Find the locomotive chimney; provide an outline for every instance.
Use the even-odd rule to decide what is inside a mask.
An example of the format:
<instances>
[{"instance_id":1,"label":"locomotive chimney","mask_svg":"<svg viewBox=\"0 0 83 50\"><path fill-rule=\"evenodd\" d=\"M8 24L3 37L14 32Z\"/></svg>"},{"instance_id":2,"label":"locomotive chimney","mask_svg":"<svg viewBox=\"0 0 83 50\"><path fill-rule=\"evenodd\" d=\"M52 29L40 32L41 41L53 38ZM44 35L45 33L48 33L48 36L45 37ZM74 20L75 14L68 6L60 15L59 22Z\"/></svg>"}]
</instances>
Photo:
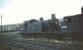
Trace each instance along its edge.
<instances>
[{"instance_id":1,"label":"locomotive chimney","mask_svg":"<svg viewBox=\"0 0 83 50\"><path fill-rule=\"evenodd\" d=\"M51 19L54 20L56 19L55 14L51 14Z\"/></svg>"},{"instance_id":2,"label":"locomotive chimney","mask_svg":"<svg viewBox=\"0 0 83 50\"><path fill-rule=\"evenodd\" d=\"M43 21L43 17L39 17L41 18L38 20Z\"/></svg>"}]
</instances>

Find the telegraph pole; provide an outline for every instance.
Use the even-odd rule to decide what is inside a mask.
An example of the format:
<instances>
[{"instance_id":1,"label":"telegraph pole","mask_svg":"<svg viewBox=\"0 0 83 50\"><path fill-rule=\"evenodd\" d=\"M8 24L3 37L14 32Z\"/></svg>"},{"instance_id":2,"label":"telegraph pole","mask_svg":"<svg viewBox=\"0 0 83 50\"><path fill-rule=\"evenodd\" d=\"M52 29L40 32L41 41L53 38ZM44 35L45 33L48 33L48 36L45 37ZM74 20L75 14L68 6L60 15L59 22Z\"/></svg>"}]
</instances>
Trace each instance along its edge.
<instances>
[{"instance_id":1,"label":"telegraph pole","mask_svg":"<svg viewBox=\"0 0 83 50\"><path fill-rule=\"evenodd\" d=\"M2 13L1 15L1 38L2 36Z\"/></svg>"}]
</instances>

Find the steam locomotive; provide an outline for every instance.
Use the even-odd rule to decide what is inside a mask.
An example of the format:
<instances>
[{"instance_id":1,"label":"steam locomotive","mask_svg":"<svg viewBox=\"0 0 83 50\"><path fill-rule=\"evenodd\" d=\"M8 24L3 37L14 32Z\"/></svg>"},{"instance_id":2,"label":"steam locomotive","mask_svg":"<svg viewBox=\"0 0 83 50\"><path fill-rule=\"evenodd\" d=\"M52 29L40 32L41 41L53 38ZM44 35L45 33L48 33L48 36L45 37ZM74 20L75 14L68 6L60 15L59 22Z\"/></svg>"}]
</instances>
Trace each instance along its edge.
<instances>
[{"instance_id":1,"label":"steam locomotive","mask_svg":"<svg viewBox=\"0 0 83 50\"><path fill-rule=\"evenodd\" d=\"M26 33L24 32L30 33L43 32L58 32L60 28L59 24L59 20L55 18L55 14L52 14L51 17L51 19L45 20L44 21L42 17L41 16L40 20L33 19L26 21L23 22L25 23L16 24L6 25L0 26L1 27L3 28L0 28L0 31L5 32L22 32Z\"/></svg>"}]
</instances>

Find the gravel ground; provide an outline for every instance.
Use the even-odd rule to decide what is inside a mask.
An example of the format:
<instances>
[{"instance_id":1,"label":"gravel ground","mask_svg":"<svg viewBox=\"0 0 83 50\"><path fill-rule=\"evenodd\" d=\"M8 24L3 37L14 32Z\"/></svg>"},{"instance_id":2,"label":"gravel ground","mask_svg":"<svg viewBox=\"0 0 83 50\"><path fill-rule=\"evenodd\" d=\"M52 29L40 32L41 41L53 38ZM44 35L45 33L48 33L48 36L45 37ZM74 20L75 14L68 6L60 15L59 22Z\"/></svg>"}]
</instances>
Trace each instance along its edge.
<instances>
[{"instance_id":1,"label":"gravel ground","mask_svg":"<svg viewBox=\"0 0 83 50\"><path fill-rule=\"evenodd\" d=\"M83 45L83 42L71 41L73 42L67 41L58 41L54 39L51 39L49 40L45 38L40 38L36 39L32 38L25 38L20 35L18 35L20 34L15 32L13 33L7 33L9 34L4 33L2 37L3 38L0 38L1 39L0 44L1 42L0 48L1 46L0 50L83 50L83 46L82 48Z\"/></svg>"}]
</instances>

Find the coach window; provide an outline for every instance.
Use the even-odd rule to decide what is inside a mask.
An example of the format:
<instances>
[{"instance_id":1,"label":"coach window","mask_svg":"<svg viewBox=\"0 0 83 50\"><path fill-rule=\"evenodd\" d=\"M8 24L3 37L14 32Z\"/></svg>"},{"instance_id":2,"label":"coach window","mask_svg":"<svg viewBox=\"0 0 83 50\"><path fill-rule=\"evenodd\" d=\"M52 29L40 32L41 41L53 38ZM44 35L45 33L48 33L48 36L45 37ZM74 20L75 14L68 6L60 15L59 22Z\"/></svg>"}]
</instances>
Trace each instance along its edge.
<instances>
[{"instance_id":1,"label":"coach window","mask_svg":"<svg viewBox=\"0 0 83 50\"><path fill-rule=\"evenodd\" d=\"M71 23L72 23L72 21L71 17L66 18L69 20L66 22Z\"/></svg>"},{"instance_id":2,"label":"coach window","mask_svg":"<svg viewBox=\"0 0 83 50\"><path fill-rule=\"evenodd\" d=\"M80 18L76 17L76 21L80 20L78 19Z\"/></svg>"},{"instance_id":3,"label":"coach window","mask_svg":"<svg viewBox=\"0 0 83 50\"><path fill-rule=\"evenodd\" d=\"M66 19L63 20L68 21L67 17Z\"/></svg>"},{"instance_id":4,"label":"coach window","mask_svg":"<svg viewBox=\"0 0 83 50\"><path fill-rule=\"evenodd\" d=\"M7 27L5 28L6 30L7 32Z\"/></svg>"},{"instance_id":5,"label":"coach window","mask_svg":"<svg viewBox=\"0 0 83 50\"><path fill-rule=\"evenodd\" d=\"M4 31L4 28L1 29Z\"/></svg>"},{"instance_id":6,"label":"coach window","mask_svg":"<svg viewBox=\"0 0 83 50\"><path fill-rule=\"evenodd\" d=\"M48 25L50 26L52 23L50 21Z\"/></svg>"},{"instance_id":7,"label":"coach window","mask_svg":"<svg viewBox=\"0 0 83 50\"><path fill-rule=\"evenodd\" d=\"M7 29L10 30L10 27Z\"/></svg>"},{"instance_id":8,"label":"coach window","mask_svg":"<svg viewBox=\"0 0 83 50\"><path fill-rule=\"evenodd\" d=\"M14 31L14 29L15 28L11 27L11 30Z\"/></svg>"}]
</instances>

